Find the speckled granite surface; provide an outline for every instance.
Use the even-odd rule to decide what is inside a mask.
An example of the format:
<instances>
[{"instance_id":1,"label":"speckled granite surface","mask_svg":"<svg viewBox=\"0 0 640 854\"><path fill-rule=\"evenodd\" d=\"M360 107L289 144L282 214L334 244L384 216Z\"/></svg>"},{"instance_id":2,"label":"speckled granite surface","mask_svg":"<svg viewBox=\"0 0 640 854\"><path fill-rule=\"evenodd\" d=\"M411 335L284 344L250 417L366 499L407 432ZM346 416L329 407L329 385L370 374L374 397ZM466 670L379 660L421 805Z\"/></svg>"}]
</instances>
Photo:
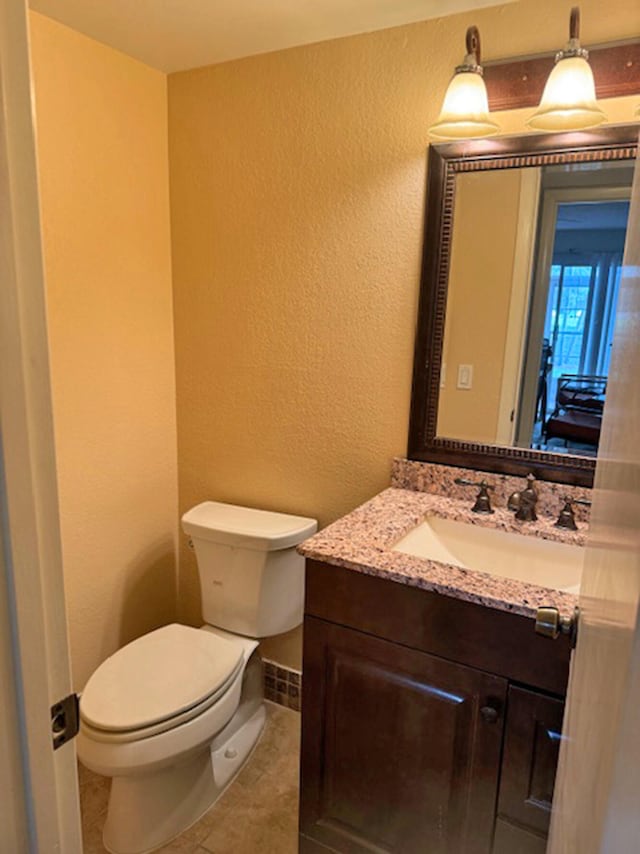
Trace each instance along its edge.
<instances>
[{"instance_id":1,"label":"speckled granite surface","mask_svg":"<svg viewBox=\"0 0 640 854\"><path fill-rule=\"evenodd\" d=\"M491 495L492 501L496 507L506 506L509 495L525 486L525 478L491 472L485 472L444 465L418 462L401 458L395 458L392 465L391 486L401 488L434 494L438 494L465 501L473 501L475 491L473 487L462 486L455 483L456 478L465 478L476 482L485 479L493 488ZM544 481L540 481L535 484L538 495L537 511L539 516L547 514L557 518L565 497L569 496L573 499L591 499L591 489ZM589 509L576 504L574 510L577 521L589 521Z\"/></svg>"},{"instance_id":2,"label":"speckled granite surface","mask_svg":"<svg viewBox=\"0 0 640 854\"><path fill-rule=\"evenodd\" d=\"M578 599L576 595L531 584L393 551L392 547L429 514L460 521L582 546L586 536L586 523L580 523L577 533L555 528L556 506L552 516L540 512L538 523L518 523L497 498L495 514L487 516L471 513L472 496L466 495L464 501L427 492L391 487L301 544L299 550L304 556L366 574L377 576L501 610L532 617L540 605L555 605L563 614L570 615ZM467 470L452 470L469 474Z\"/></svg>"}]
</instances>

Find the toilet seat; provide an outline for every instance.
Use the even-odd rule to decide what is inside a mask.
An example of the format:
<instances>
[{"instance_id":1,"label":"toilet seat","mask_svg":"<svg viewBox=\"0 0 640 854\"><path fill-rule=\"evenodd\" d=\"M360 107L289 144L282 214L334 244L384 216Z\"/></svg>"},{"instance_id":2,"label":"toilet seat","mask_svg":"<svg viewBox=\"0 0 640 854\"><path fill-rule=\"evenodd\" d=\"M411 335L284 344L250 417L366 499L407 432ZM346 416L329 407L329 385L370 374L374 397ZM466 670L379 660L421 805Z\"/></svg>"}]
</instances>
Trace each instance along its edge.
<instances>
[{"instance_id":1,"label":"toilet seat","mask_svg":"<svg viewBox=\"0 0 640 854\"><path fill-rule=\"evenodd\" d=\"M192 714L182 719L181 715L166 719L155 733L149 727L130 731L111 731L98 729L90 725L83 716L84 694L80 699L80 730L77 740L78 755L83 764L96 773L111 777L130 777L158 770L173 765L178 757L183 759L207 744L227 726L238 708L247 664L258 645L256 640L233 635L215 627L207 625L193 631L227 641L235 648L239 650L242 657L236 672L214 700L206 708L206 701L191 710Z\"/></svg>"},{"instance_id":2,"label":"toilet seat","mask_svg":"<svg viewBox=\"0 0 640 854\"><path fill-rule=\"evenodd\" d=\"M207 631L172 623L141 637L119 650L99 667L90 679L81 698L80 709L83 728L96 741L123 742L136 740L164 732L196 717L216 703L234 682L245 661L244 643Z\"/></svg>"},{"instance_id":3,"label":"toilet seat","mask_svg":"<svg viewBox=\"0 0 640 854\"><path fill-rule=\"evenodd\" d=\"M110 731L92 726L86 720L82 719L82 727L86 735L97 741L111 743L123 743L135 741L166 732L201 715L213 706L230 690L243 667L243 662L241 661L230 676L220 688L202 701L181 713L166 718L158 723L136 729Z\"/></svg>"}]
</instances>

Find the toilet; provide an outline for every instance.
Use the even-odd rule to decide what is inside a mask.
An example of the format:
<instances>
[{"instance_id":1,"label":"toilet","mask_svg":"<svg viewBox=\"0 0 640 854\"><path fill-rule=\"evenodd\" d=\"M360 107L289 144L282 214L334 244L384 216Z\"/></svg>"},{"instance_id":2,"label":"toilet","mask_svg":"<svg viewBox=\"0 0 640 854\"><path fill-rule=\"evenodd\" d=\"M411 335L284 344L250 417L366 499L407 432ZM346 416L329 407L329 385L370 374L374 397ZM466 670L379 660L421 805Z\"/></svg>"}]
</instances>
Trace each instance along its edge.
<instances>
[{"instance_id":1,"label":"toilet","mask_svg":"<svg viewBox=\"0 0 640 854\"><path fill-rule=\"evenodd\" d=\"M114 854L142 854L164 845L198 820L212 805L238 773L257 742L265 722L261 663L257 639L285 632L302 623L304 594L304 561L294 548L318 529L316 520L209 501L196 505L182 517L182 526L195 548L201 589L203 625L200 629L172 623L132 641L101 664L89 680L80 699L79 759L89 770L113 778L103 836L104 846Z\"/></svg>"}]
</instances>

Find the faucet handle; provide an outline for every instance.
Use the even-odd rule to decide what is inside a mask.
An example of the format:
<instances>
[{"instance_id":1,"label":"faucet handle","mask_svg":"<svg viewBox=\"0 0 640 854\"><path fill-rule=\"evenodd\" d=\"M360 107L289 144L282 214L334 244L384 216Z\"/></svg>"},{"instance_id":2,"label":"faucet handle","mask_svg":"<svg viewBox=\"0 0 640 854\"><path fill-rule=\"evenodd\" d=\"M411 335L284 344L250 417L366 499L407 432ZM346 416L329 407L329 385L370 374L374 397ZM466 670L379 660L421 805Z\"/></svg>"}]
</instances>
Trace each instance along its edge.
<instances>
[{"instance_id":1,"label":"faucet handle","mask_svg":"<svg viewBox=\"0 0 640 854\"><path fill-rule=\"evenodd\" d=\"M472 508L472 512L487 514L492 514L495 512L492 507L488 490L494 490L494 486L491 485L484 479L479 482L472 481L464 478L456 478L454 482L459 485L479 487L475 502Z\"/></svg>"},{"instance_id":2,"label":"faucet handle","mask_svg":"<svg viewBox=\"0 0 640 854\"><path fill-rule=\"evenodd\" d=\"M484 480L478 482L474 481L464 478L456 478L454 482L459 485L470 486L474 486L480 488L489 489L493 490L494 486L490 485L487 481L483 479Z\"/></svg>"},{"instance_id":3,"label":"faucet handle","mask_svg":"<svg viewBox=\"0 0 640 854\"><path fill-rule=\"evenodd\" d=\"M571 496L565 496L564 503L557 520L555 524L556 527L563 528L574 531L577 531L577 525L575 521L575 517L573 507L573 501Z\"/></svg>"}]
</instances>

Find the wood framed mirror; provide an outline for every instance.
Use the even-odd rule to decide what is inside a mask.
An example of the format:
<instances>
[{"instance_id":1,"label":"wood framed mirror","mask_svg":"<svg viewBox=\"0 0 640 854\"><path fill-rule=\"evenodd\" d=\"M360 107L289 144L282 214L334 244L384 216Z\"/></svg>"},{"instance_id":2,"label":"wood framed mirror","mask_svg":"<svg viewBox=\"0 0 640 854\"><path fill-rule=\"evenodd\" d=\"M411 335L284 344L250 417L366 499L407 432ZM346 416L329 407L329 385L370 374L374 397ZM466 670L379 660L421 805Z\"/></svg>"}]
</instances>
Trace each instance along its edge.
<instances>
[{"instance_id":1,"label":"wood framed mirror","mask_svg":"<svg viewBox=\"0 0 640 854\"><path fill-rule=\"evenodd\" d=\"M526 135L434 145L429 148L422 276L415 350L408 458L512 474L534 473L540 479L592 486L611 346L631 183L637 150L639 125L624 125L574 133Z\"/></svg>"}]
</instances>

